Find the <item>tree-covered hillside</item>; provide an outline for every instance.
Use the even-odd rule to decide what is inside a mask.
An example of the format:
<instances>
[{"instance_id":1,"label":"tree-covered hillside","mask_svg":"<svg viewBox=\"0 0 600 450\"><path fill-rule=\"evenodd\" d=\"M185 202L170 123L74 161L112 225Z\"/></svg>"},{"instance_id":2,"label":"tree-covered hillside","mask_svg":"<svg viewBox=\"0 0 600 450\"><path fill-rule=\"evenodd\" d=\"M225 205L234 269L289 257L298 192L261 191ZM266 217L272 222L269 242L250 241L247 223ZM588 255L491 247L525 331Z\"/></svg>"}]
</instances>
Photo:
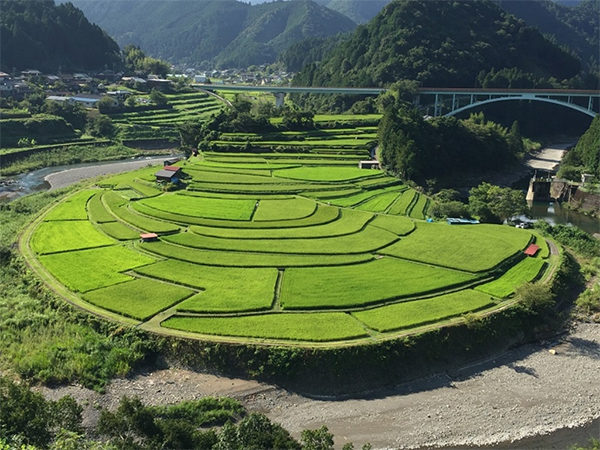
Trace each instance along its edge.
<instances>
[{"instance_id":1,"label":"tree-covered hillside","mask_svg":"<svg viewBox=\"0 0 600 450\"><path fill-rule=\"evenodd\" d=\"M487 74L505 70L508 76L527 80L527 84L536 84L538 79L552 78L560 80L572 77L580 71L581 64L578 59L546 39L536 30L501 10L497 5L488 0L466 1L428 1L394 0L368 24L360 27L350 37L329 53L320 65L310 64L297 75L295 82L304 85L375 86L388 84L400 79L413 79L425 86L466 87L481 85Z\"/></svg>"},{"instance_id":2,"label":"tree-covered hillside","mask_svg":"<svg viewBox=\"0 0 600 450\"><path fill-rule=\"evenodd\" d=\"M1 56L0 63L2 70L7 71L27 69L36 69L49 72L59 70L86 70L107 68L114 69L121 64L118 45L100 28L90 23L81 11L69 3L56 5L53 0L0 0L0 33L1 37L0 52Z\"/></svg>"},{"instance_id":3,"label":"tree-covered hillside","mask_svg":"<svg viewBox=\"0 0 600 450\"><path fill-rule=\"evenodd\" d=\"M358 24L362 24L367 22L380 12L384 6L388 4L391 0L314 0L318 3L330 9L340 12L348 17Z\"/></svg>"},{"instance_id":4,"label":"tree-covered hillside","mask_svg":"<svg viewBox=\"0 0 600 450\"><path fill-rule=\"evenodd\" d=\"M600 115L596 115L589 128L579 140L575 148L567 153L561 166L561 171L563 176L568 175L565 171L572 175L572 178L577 178L580 173L590 173L596 176L600 181Z\"/></svg>"},{"instance_id":5,"label":"tree-covered hillside","mask_svg":"<svg viewBox=\"0 0 600 450\"><path fill-rule=\"evenodd\" d=\"M158 2L154 0L74 0L91 20L106 29L121 46L132 44L140 46L147 54L174 62L199 64L204 61L222 67L238 67L273 62L279 53L295 42L310 37L323 37L355 29L355 23L341 14L323 7L309 0L300 0L291 2L279 1L257 5L252 5L232 0L175 0Z\"/></svg>"},{"instance_id":6,"label":"tree-covered hillside","mask_svg":"<svg viewBox=\"0 0 600 450\"><path fill-rule=\"evenodd\" d=\"M543 33L552 37L558 44L566 46L578 55L584 63L591 66L598 65L600 57L600 0L585 0L574 6L569 7L560 5L550 0L497 0L499 5L506 11L525 21L529 25L536 27Z\"/></svg>"},{"instance_id":7,"label":"tree-covered hillside","mask_svg":"<svg viewBox=\"0 0 600 450\"><path fill-rule=\"evenodd\" d=\"M509 131L505 128L492 122L487 122L482 114L474 115L466 120L460 120L454 117L438 117L426 120L420 112L407 102L401 86L395 84L380 100L384 112L378 130L380 160L387 169L405 179L409 179L421 184L429 180L455 180L466 174L489 170L497 170L515 162L524 149L517 124Z\"/></svg>"}]
</instances>

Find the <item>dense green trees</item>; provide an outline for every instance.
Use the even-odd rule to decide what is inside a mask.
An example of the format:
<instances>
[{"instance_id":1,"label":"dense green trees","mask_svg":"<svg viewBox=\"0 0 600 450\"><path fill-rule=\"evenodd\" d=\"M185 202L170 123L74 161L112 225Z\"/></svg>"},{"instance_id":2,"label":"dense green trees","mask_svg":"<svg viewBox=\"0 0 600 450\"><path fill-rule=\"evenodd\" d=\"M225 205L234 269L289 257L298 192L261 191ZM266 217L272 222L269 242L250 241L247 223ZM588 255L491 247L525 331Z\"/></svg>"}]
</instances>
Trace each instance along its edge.
<instances>
[{"instance_id":1,"label":"dense green trees","mask_svg":"<svg viewBox=\"0 0 600 450\"><path fill-rule=\"evenodd\" d=\"M443 179L451 177L455 178L458 173L464 173L501 168L515 161L518 154L523 148L516 128L510 133L499 125L486 121L482 114L472 116L467 120L461 121L453 117L442 117L426 119L408 103L403 100L403 91L386 95L381 101L384 113L379 125L378 134L381 160L387 169L397 174L404 179L410 179L423 184L428 179Z\"/></svg>"},{"instance_id":2,"label":"dense green trees","mask_svg":"<svg viewBox=\"0 0 600 450\"><path fill-rule=\"evenodd\" d=\"M58 401L46 401L42 395L32 391L25 385L19 385L0 375L0 438L12 438L25 444L46 447L61 430L66 430L74 432L81 432L82 408L70 397L64 397Z\"/></svg>"},{"instance_id":3,"label":"dense green trees","mask_svg":"<svg viewBox=\"0 0 600 450\"><path fill-rule=\"evenodd\" d=\"M517 84L553 77L558 80L575 76L580 71L580 61L544 38L539 32L504 12L491 1L435 1L421 2L406 0L396 0L389 4L368 24L357 29L351 37L327 54L320 65L310 64L296 76L295 83L302 85L347 86L369 86L386 85L403 78L416 80L424 86L465 87L476 86L493 70L496 75L500 71ZM499 84L501 78L495 75L494 83Z\"/></svg>"},{"instance_id":4,"label":"dense green trees","mask_svg":"<svg viewBox=\"0 0 600 450\"><path fill-rule=\"evenodd\" d=\"M125 66L130 72L139 71L149 74L155 74L164 78L170 70L170 65L167 63L158 59L149 57L138 47L133 45L126 45L122 52Z\"/></svg>"},{"instance_id":5,"label":"dense green trees","mask_svg":"<svg viewBox=\"0 0 600 450\"><path fill-rule=\"evenodd\" d=\"M522 191L509 188L504 188L484 182L469 191L469 209L472 214L478 217L483 222L501 223L510 217L528 213L528 208L525 200L525 196Z\"/></svg>"},{"instance_id":6,"label":"dense green trees","mask_svg":"<svg viewBox=\"0 0 600 450\"><path fill-rule=\"evenodd\" d=\"M89 119L87 125L87 130L92 136L110 138L114 136L116 132L116 129L112 121L109 116L103 115L97 115Z\"/></svg>"},{"instance_id":7,"label":"dense green trees","mask_svg":"<svg viewBox=\"0 0 600 450\"><path fill-rule=\"evenodd\" d=\"M0 126L2 130L0 134L0 146L14 146L22 138L34 139L38 143L49 143L59 139L67 139L75 137L75 132L72 126L62 117L46 114L37 114L26 118L0 119Z\"/></svg>"},{"instance_id":8,"label":"dense green trees","mask_svg":"<svg viewBox=\"0 0 600 450\"><path fill-rule=\"evenodd\" d=\"M150 100L156 105L162 107L164 107L168 105L168 100L165 94L155 89L152 89L150 93Z\"/></svg>"},{"instance_id":9,"label":"dense green trees","mask_svg":"<svg viewBox=\"0 0 600 450\"><path fill-rule=\"evenodd\" d=\"M291 130L305 130L314 128L314 113L310 111L296 109L294 108L287 107L283 109L282 120L282 124L286 129Z\"/></svg>"},{"instance_id":10,"label":"dense green trees","mask_svg":"<svg viewBox=\"0 0 600 450\"><path fill-rule=\"evenodd\" d=\"M303 430L300 444L288 431L262 414L247 412L238 401L228 398L217 398L207 397L175 404L156 406L145 406L138 397L123 397L115 411L101 409L97 427L87 431L99 441L92 441L88 439L82 425L82 409L71 396L66 396L57 401L48 401L41 394L31 391L27 385L18 384L0 375L0 449L31 445L40 448L67 449L83 449L94 448L140 450L169 449L257 450L268 449L295 450L333 450L333 436L325 426L315 430Z\"/></svg>"},{"instance_id":11,"label":"dense green trees","mask_svg":"<svg viewBox=\"0 0 600 450\"><path fill-rule=\"evenodd\" d=\"M575 148L567 153L561 165L561 175L571 174L571 178L578 178L580 173L590 173L595 175L598 180L600 180L600 115L597 115L593 120L589 128L579 140Z\"/></svg>"},{"instance_id":12,"label":"dense green trees","mask_svg":"<svg viewBox=\"0 0 600 450\"><path fill-rule=\"evenodd\" d=\"M33 68L48 72L59 70L87 70L108 68L117 69L121 64L118 45L101 29L87 21L82 12L70 3L55 5L54 0L31 1L27 0L1 0L0 33L2 37L0 44L1 61L0 66L3 71L21 70Z\"/></svg>"},{"instance_id":13,"label":"dense green trees","mask_svg":"<svg viewBox=\"0 0 600 450\"><path fill-rule=\"evenodd\" d=\"M79 103L69 102L60 102L47 100L42 108L44 112L48 114L62 117L76 129L82 130L85 126L87 118L87 114L84 108Z\"/></svg>"},{"instance_id":14,"label":"dense green trees","mask_svg":"<svg viewBox=\"0 0 600 450\"><path fill-rule=\"evenodd\" d=\"M206 65L213 64L223 67L247 67L251 64L273 63L278 54L295 42L310 37L324 37L354 29L356 25L353 21L341 14L308 1L272 2L256 5L230 0L179 1L159 2L152 0L138 0L125 2L108 0L74 0L75 4L82 9L90 19L104 28L122 45L135 44L153 56L174 62Z\"/></svg>"},{"instance_id":15,"label":"dense green trees","mask_svg":"<svg viewBox=\"0 0 600 450\"><path fill-rule=\"evenodd\" d=\"M583 62L591 66L595 65L597 70L599 61L598 48L598 37L600 33L600 0L584 0L573 6L563 6L558 2L547 0L526 1L516 0L498 0L499 5L505 10L523 20L529 25L534 26L543 33L552 37L561 45L565 45L579 56Z\"/></svg>"}]
</instances>

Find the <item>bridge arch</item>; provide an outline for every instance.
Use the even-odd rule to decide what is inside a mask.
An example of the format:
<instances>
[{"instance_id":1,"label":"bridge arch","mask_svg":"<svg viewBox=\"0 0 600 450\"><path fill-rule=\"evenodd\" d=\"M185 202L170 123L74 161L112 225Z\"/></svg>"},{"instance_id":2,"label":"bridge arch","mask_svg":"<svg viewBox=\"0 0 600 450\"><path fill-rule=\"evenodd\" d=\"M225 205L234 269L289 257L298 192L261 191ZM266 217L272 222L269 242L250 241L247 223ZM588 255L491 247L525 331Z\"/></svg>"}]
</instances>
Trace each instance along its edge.
<instances>
[{"instance_id":1,"label":"bridge arch","mask_svg":"<svg viewBox=\"0 0 600 450\"><path fill-rule=\"evenodd\" d=\"M506 97L501 97L483 100L474 102L456 109L445 114L442 115L447 116L452 116L469 109L491 103L503 101L539 101L558 105L572 109L585 114L593 118L596 116L596 112L575 104L553 99L534 96L529 96L525 97L521 96L508 96Z\"/></svg>"}]
</instances>

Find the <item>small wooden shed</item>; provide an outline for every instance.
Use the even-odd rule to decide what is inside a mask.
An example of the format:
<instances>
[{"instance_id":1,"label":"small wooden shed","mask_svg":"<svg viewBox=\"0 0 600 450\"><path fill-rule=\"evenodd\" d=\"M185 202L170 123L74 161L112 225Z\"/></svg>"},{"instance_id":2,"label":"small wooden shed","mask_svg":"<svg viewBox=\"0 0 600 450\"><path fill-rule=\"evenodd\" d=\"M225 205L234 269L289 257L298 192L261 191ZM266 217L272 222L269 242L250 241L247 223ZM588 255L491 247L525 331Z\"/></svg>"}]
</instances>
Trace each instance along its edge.
<instances>
[{"instance_id":1,"label":"small wooden shed","mask_svg":"<svg viewBox=\"0 0 600 450\"><path fill-rule=\"evenodd\" d=\"M533 257L536 255L540 248L538 245L534 244L530 244L524 252L527 256Z\"/></svg>"},{"instance_id":2,"label":"small wooden shed","mask_svg":"<svg viewBox=\"0 0 600 450\"><path fill-rule=\"evenodd\" d=\"M143 233L141 234L140 235L140 241L143 242L148 242L155 241L158 239L158 235L155 233Z\"/></svg>"}]
</instances>

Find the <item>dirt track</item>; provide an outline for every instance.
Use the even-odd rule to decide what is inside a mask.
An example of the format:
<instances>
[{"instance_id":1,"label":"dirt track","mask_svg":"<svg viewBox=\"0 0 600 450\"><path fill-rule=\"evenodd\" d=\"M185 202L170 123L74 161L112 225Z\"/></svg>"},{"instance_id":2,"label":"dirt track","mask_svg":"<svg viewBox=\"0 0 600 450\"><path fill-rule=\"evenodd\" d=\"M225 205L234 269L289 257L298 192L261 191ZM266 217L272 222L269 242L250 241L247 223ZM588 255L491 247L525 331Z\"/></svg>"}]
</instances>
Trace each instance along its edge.
<instances>
[{"instance_id":1,"label":"dirt track","mask_svg":"<svg viewBox=\"0 0 600 450\"><path fill-rule=\"evenodd\" d=\"M369 441L375 448L414 448L432 446L456 446L506 443L522 438L550 433L558 429L588 424L586 431L600 436L600 324L581 324L568 337L543 345L526 345L506 353L491 361L483 362L454 373L441 375L350 399L317 400L267 384L176 369L159 370L113 381L104 396L77 386L41 390L49 397L57 398L70 393L86 405L85 421L91 425L98 417L96 406L114 407L122 395L137 395L149 404L167 403L209 395L224 395L238 398L250 410L263 412L298 436L302 429L319 427L325 423L336 436L336 444L339 448L346 442L354 442L356 448ZM550 447L553 439L534 440L536 447Z\"/></svg>"}]
</instances>

